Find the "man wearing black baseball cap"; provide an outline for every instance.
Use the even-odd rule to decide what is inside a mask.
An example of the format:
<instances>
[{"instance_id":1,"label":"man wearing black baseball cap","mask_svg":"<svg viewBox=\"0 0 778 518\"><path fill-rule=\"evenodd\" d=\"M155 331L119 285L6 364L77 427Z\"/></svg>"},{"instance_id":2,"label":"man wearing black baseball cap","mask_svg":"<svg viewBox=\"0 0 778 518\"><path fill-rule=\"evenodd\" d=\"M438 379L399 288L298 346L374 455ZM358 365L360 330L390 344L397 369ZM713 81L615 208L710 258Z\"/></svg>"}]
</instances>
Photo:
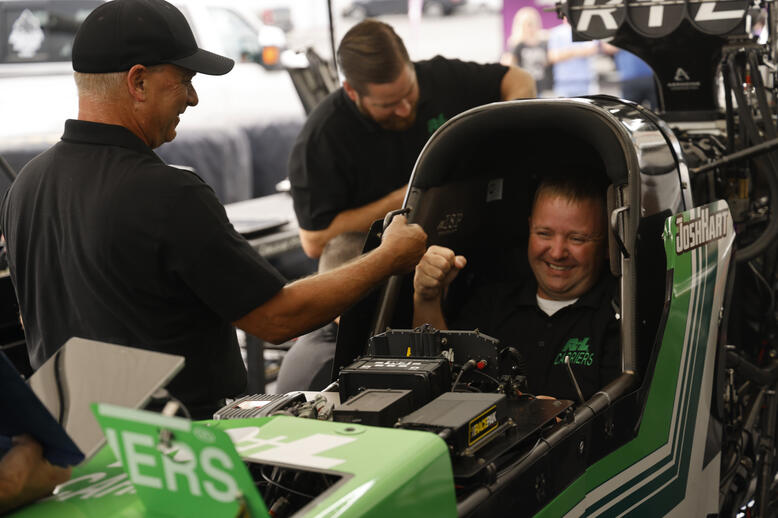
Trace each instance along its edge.
<instances>
[{"instance_id":1,"label":"man wearing black baseball cap","mask_svg":"<svg viewBox=\"0 0 778 518\"><path fill-rule=\"evenodd\" d=\"M410 271L424 252L426 235L418 225L408 225L401 215L389 226L378 249L338 269L289 284L234 230L212 189L193 173L165 165L152 149L174 138L180 114L199 101L191 81L196 72L217 75L228 73L233 60L199 49L184 16L165 0L113 0L95 9L85 20L75 38L72 54L79 99L79 120L67 120L63 140L31 161L20 173L0 205L0 224L7 240L9 264L23 317L31 363L36 369L70 337L77 336L182 355L187 360L184 368L167 389L187 405L194 418L209 418L227 396L235 396L245 389L246 376L233 325L270 342L282 342L328 322L389 275Z\"/></svg>"},{"instance_id":2,"label":"man wearing black baseball cap","mask_svg":"<svg viewBox=\"0 0 778 518\"><path fill-rule=\"evenodd\" d=\"M85 73L105 73L129 70L136 64L148 66L163 64L174 64L189 70L210 75L222 75L227 73L235 66L232 59L198 48L195 38L183 14L174 6L164 1L146 0L125 0L108 2L96 8L85 20L77 33L72 50L72 62L75 71Z\"/></svg>"}]
</instances>

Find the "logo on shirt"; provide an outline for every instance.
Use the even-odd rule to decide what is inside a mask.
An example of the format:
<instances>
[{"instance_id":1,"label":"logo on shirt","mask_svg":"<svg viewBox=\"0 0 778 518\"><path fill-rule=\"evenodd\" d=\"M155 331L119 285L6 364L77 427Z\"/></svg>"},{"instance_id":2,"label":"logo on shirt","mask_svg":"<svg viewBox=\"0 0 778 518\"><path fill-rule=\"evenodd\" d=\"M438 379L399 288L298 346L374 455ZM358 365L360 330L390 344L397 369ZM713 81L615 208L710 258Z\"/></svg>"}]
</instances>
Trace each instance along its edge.
<instances>
[{"instance_id":1,"label":"logo on shirt","mask_svg":"<svg viewBox=\"0 0 778 518\"><path fill-rule=\"evenodd\" d=\"M429 134L431 135L440 127L446 122L446 118L442 112L437 116L432 118L427 121L427 126Z\"/></svg>"},{"instance_id":2,"label":"logo on shirt","mask_svg":"<svg viewBox=\"0 0 778 518\"><path fill-rule=\"evenodd\" d=\"M589 345L589 336L582 339L572 338L569 339L555 358L554 365L565 364L565 356L569 356L571 365L576 365L591 366L594 360L594 354L590 352Z\"/></svg>"}]
</instances>

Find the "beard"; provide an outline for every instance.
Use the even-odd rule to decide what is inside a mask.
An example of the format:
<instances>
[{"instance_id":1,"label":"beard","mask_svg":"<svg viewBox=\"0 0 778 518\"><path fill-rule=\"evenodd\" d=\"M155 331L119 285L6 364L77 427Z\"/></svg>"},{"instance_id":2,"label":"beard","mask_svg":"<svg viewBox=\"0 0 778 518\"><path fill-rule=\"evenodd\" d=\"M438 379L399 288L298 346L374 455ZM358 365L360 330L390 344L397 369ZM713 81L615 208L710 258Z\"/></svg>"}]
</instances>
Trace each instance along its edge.
<instances>
[{"instance_id":1,"label":"beard","mask_svg":"<svg viewBox=\"0 0 778 518\"><path fill-rule=\"evenodd\" d=\"M394 114L388 116L379 120L373 117L365 108L358 98L355 103L359 111L366 117L372 120L383 129L390 131L404 131L412 127L416 120L417 112L417 101L412 104L408 116L404 117L400 117Z\"/></svg>"},{"instance_id":2,"label":"beard","mask_svg":"<svg viewBox=\"0 0 778 518\"><path fill-rule=\"evenodd\" d=\"M380 121L376 120L376 123L383 129L391 131L403 131L412 127L416 119L416 104L414 103L408 116L406 117L399 117L393 114L389 117Z\"/></svg>"}]
</instances>

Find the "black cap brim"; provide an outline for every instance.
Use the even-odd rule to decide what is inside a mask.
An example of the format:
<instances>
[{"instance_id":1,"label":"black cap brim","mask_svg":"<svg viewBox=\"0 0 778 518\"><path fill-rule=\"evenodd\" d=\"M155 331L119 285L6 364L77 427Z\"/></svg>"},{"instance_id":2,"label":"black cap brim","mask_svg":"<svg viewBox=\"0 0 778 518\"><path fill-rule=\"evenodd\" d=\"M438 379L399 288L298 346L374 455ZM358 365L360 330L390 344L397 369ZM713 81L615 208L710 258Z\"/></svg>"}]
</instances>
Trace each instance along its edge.
<instances>
[{"instance_id":1,"label":"black cap brim","mask_svg":"<svg viewBox=\"0 0 778 518\"><path fill-rule=\"evenodd\" d=\"M235 63L232 59L198 48L198 50L193 54L184 58L168 61L171 63L196 72L208 75L223 75L229 72L233 67Z\"/></svg>"}]
</instances>

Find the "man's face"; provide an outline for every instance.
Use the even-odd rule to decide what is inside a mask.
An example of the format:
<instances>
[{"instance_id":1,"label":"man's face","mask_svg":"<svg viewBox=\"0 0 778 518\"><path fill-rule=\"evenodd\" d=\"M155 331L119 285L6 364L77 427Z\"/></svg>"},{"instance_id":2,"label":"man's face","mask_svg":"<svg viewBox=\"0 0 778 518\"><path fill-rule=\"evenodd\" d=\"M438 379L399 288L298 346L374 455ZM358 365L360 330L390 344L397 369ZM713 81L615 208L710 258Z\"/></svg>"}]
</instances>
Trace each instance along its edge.
<instances>
[{"instance_id":1,"label":"man's face","mask_svg":"<svg viewBox=\"0 0 778 518\"><path fill-rule=\"evenodd\" d=\"M419 92L415 71L412 65L407 65L402 71L396 80L390 83L368 83L366 95L360 95L352 90L354 95L349 94L361 112L371 118L384 129L394 131L402 131L411 127L415 121Z\"/></svg>"},{"instance_id":2,"label":"man's face","mask_svg":"<svg viewBox=\"0 0 778 518\"><path fill-rule=\"evenodd\" d=\"M175 65L167 64L148 68L149 73L146 78L147 95L146 112L144 131L151 147L155 148L174 139L176 135L176 127L179 122L179 115L183 113L188 106L195 106L198 102L198 97L191 80L196 73Z\"/></svg>"},{"instance_id":3,"label":"man's face","mask_svg":"<svg viewBox=\"0 0 778 518\"><path fill-rule=\"evenodd\" d=\"M541 193L536 202L529 221L530 231L528 253L529 263L537 281L539 297L551 300L570 300L582 296L596 283L605 258L605 226L604 215L601 204L595 200L585 200L574 202L554 194Z\"/></svg>"}]
</instances>

